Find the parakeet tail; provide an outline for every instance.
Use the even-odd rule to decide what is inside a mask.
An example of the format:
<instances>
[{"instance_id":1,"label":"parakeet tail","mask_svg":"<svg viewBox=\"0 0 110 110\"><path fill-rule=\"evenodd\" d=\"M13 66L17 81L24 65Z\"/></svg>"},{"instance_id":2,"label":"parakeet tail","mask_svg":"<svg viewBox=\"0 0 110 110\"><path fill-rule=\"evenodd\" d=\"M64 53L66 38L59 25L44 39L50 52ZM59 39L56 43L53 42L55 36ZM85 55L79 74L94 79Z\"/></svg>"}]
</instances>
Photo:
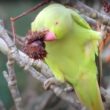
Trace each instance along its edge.
<instances>
[{"instance_id":1,"label":"parakeet tail","mask_svg":"<svg viewBox=\"0 0 110 110\"><path fill-rule=\"evenodd\" d=\"M82 81L81 79L80 81L75 87L74 85L75 91L76 93L81 102L87 107L88 107L89 110L104 110L104 108L100 93L99 87L96 79L93 79L93 81L90 77L88 81L85 77Z\"/></svg>"}]
</instances>

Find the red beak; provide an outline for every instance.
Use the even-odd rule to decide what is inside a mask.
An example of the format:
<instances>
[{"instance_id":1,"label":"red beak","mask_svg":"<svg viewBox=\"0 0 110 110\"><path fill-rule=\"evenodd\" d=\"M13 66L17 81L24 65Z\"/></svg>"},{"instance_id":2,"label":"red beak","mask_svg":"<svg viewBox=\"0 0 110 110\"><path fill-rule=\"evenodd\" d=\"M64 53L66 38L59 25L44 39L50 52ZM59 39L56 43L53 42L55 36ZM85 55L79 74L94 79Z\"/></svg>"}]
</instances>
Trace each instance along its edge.
<instances>
[{"instance_id":1,"label":"red beak","mask_svg":"<svg viewBox=\"0 0 110 110\"><path fill-rule=\"evenodd\" d=\"M46 33L45 37L45 41L53 41L57 38L56 37L54 33L49 31L49 32Z\"/></svg>"}]
</instances>

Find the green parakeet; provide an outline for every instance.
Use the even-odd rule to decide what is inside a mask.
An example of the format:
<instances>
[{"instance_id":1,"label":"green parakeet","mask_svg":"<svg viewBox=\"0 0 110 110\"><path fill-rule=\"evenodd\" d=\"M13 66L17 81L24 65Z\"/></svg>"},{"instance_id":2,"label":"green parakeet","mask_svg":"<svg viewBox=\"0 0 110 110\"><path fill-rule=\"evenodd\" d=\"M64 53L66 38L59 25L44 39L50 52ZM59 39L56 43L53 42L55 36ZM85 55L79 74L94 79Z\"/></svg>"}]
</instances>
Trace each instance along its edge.
<instances>
[{"instance_id":1,"label":"green parakeet","mask_svg":"<svg viewBox=\"0 0 110 110\"><path fill-rule=\"evenodd\" d=\"M52 69L53 73L57 79L63 82L66 81L73 86L77 95L81 102L91 110L104 110L104 108L101 97L98 84L97 81L97 68L95 62L95 55L98 54L98 45L101 38L100 33L93 30L91 28L87 22L77 13L73 10L66 7L60 4L51 4L45 8L40 12L32 23L32 32L39 31L48 30L45 36L46 49L48 53L47 57L45 59L46 62L49 66Z\"/></svg>"}]
</instances>

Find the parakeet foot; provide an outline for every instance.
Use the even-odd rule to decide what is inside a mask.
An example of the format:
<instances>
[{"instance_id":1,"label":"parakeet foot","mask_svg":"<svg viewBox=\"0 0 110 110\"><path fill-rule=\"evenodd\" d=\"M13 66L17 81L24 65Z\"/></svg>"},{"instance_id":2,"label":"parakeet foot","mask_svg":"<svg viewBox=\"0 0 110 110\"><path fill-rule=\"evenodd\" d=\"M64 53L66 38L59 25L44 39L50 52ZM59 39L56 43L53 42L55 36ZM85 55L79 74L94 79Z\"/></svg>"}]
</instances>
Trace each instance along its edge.
<instances>
[{"instance_id":1,"label":"parakeet foot","mask_svg":"<svg viewBox=\"0 0 110 110\"><path fill-rule=\"evenodd\" d=\"M67 87L63 90L66 92L73 92L75 90L70 86Z\"/></svg>"},{"instance_id":2,"label":"parakeet foot","mask_svg":"<svg viewBox=\"0 0 110 110\"><path fill-rule=\"evenodd\" d=\"M53 77L52 77L48 79L44 82L43 86L45 90L48 90L49 88L52 84L59 85L61 84L61 82L55 78Z\"/></svg>"}]
</instances>

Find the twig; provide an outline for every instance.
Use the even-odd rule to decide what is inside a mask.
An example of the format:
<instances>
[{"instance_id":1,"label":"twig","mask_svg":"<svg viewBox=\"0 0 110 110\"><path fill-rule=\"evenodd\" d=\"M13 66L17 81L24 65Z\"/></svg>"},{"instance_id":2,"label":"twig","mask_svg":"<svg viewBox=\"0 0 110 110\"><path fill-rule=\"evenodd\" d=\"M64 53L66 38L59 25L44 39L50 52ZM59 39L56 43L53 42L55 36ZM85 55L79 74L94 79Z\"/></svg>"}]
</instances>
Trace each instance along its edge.
<instances>
[{"instance_id":1,"label":"twig","mask_svg":"<svg viewBox=\"0 0 110 110\"><path fill-rule=\"evenodd\" d=\"M91 8L83 3L78 1L78 3L77 1L74 5L73 3L74 7L75 8L81 12L79 13L82 13L92 18L97 20L106 25L109 25L110 27L110 17L106 15L102 14L95 10Z\"/></svg>"},{"instance_id":2,"label":"twig","mask_svg":"<svg viewBox=\"0 0 110 110\"><path fill-rule=\"evenodd\" d=\"M110 110L110 83L106 90L104 88L100 88L102 94L106 100L105 101L105 106L106 110Z\"/></svg>"},{"instance_id":3,"label":"twig","mask_svg":"<svg viewBox=\"0 0 110 110\"><path fill-rule=\"evenodd\" d=\"M32 66L36 68L37 70L40 69L40 72L47 78L53 77L52 71L50 69L45 63L40 60L38 61L34 60L36 61L33 61Z\"/></svg>"},{"instance_id":4,"label":"twig","mask_svg":"<svg viewBox=\"0 0 110 110\"><path fill-rule=\"evenodd\" d=\"M0 101L0 110L5 110L4 104L3 104L1 100Z\"/></svg>"},{"instance_id":5,"label":"twig","mask_svg":"<svg viewBox=\"0 0 110 110\"><path fill-rule=\"evenodd\" d=\"M19 110L23 110L22 105L22 99L19 92L17 85L17 82L14 69L14 60L11 56L11 54L8 54L8 60L7 64L8 74L5 70L3 73L4 76L8 84L8 86L10 90L12 96L15 103L16 109Z\"/></svg>"},{"instance_id":6,"label":"twig","mask_svg":"<svg viewBox=\"0 0 110 110\"><path fill-rule=\"evenodd\" d=\"M22 45L23 47L23 43L25 39L25 37L21 36L20 36L16 34L16 40L15 38L16 45L21 47ZM6 30L10 37L13 38L13 35L11 31L7 30Z\"/></svg>"}]
</instances>

